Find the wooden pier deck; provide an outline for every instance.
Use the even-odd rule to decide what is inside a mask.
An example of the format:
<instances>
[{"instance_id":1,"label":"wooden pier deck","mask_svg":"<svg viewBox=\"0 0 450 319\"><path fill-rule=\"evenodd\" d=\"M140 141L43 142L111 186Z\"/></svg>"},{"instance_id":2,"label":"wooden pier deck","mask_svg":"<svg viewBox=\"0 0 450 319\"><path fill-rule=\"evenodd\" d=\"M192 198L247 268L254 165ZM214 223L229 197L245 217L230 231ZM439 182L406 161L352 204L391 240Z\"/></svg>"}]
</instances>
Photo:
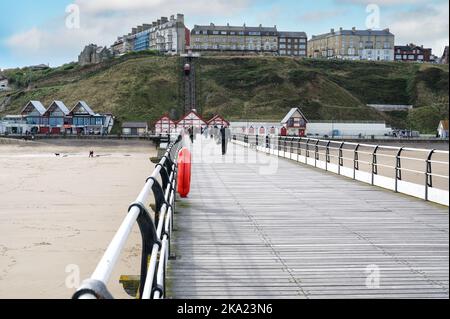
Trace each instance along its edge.
<instances>
[{"instance_id":1,"label":"wooden pier deck","mask_svg":"<svg viewBox=\"0 0 450 319\"><path fill-rule=\"evenodd\" d=\"M168 297L179 298L449 298L449 217L447 208L378 188L284 159L276 158L231 144L228 154L223 158L219 153L219 146L210 141L202 143L215 151L208 158L202 157L198 142L194 147L192 190L189 198L178 201L175 225L173 251L177 260L170 260L168 276ZM262 173L275 164L278 169L272 174ZM272 165L255 163L255 157L266 162L270 157Z\"/></svg>"}]
</instances>

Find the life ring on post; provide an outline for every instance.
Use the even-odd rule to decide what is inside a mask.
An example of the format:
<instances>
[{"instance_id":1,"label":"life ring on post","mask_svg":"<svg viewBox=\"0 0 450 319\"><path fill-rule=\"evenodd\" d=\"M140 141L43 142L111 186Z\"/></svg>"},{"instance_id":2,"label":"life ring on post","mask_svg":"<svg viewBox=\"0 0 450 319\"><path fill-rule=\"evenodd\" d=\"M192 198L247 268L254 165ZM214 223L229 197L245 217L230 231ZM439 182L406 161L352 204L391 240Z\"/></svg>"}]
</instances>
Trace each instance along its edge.
<instances>
[{"instance_id":1,"label":"life ring on post","mask_svg":"<svg viewBox=\"0 0 450 319\"><path fill-rule=\"evenodd\" d=\"M177 186L177 190L179 194L182 198L186 198L190 192L191 176L191 162L192 156L189 150L185 147L180 150L178 157L178 169Z\"/></svg>"}]
</instances>

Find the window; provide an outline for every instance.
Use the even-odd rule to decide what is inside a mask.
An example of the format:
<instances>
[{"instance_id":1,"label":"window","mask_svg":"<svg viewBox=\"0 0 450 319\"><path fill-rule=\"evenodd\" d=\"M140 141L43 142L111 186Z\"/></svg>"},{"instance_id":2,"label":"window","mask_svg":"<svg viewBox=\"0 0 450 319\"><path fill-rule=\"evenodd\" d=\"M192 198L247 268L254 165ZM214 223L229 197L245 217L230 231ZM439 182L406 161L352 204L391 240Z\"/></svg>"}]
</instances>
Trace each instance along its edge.
<instances>
[{"instance_id":1,"label":"window","mask_svg":"<svg viewBox=\"0 0 450 319\"><path fill-rule=\"evenodd\" d=\"M213 31L213 35L219 35L219 31Z\"/></svg>"}]
</instances>

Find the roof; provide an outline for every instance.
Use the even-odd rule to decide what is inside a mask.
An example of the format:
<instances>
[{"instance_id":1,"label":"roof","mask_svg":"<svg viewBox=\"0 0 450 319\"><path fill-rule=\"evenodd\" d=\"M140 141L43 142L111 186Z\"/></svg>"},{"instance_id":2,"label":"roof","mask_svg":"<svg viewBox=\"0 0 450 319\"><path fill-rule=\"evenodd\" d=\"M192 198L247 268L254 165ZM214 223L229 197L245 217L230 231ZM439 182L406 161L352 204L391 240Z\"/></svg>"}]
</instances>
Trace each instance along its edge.
<instances>
[{"instance_id":1,"label":"roof","mask_svg":"<svg viewBox=\"0 0 450 319\"><path fill-rule=\"evenodd\" d=\"M50 110L50 109L54 103L65 115L69 115L70 113L69 109L66 106L62 101L53 101L48 110Z\"/></svg>"},{"instance_id":2,"label":"roof","mask_svg":"<svg viewBox=\"0 0 450 319\"><path fill-rule=\"evenodd\" d=\"M415 45L403 45L398 46L395 46L395 50L397 50L399 49L403 51L411 51L419 49L420 50L432 50L429 48L425 48L421 46Z\"/></svg>"},{"instance_id":3,"label":"roof","mask_svg":"<svg viewBox=\"0 0 450 319\"><path fill-rule=\"evenodd\" d=\"M146 122L125 122L122 124L122 128L146 128L148 127L148 123Z\"/></svg>"},{"instance_id":4,"label":"roof","mask_svg":"<svg viewBox=\"0 0 450 319\"><path fill-rule=\"evenodd\" d=\"M441 121L439 126L442 126L443 129L448 131L449 129L449 120L443 120Z\"/></svg>"},{"instance_id":5,"label":"roof","mask_svg":"<svg viewBox=\"0 0 450 319\"><path fill-rule=\"evenodd\" d=\"M369 30L338 30L333 33L330 32L328 33L318 35L314 35L312 36L312 40L316 40L326 38L331 36L344 35L368 36L394 36L388 29L382 30L373 30L367 29Z\"/></svg>"},{"instance_id":6,"label":"roof","mask_svg":"<svg viewBox=\"0 0 450 319\"><path fill-rule=\"evenodd\" d=\"M206 124L208 123L203 119L203 117L196 112L197 111L192 110L189 112L184 116L177 122L176 122L177 124L180 123L185 120L188 116L192 114L196 116L202 121Z\"/></svg>"},{"instance_id":7,"label":"roof","mask_svg":"<svg viewBox=\"0 0 450 319\"><path fill-rule=\"evenodd\" d=\"M221 116L220 115L216 115L206 123L208 124L208 125L213 122L217 120L227 123L229 126L230 124L230 122L226 120Z\"/></svg>"},{"instance_id":8,"label":"roof","mask_svg":"<svg viewBox=\"0 0 450 319\"><path fill-rule=\"evenodd\" d=\"M80 101L72 108L71 112L75 112L73 111L79 106L83 107L88 114L92 116L93 116L97 115L95 113L85 101Z\"/></svg>"},{"instance_id":9,"label":"roof","mask_svg":"<svg viewBox=\"0 0 450 319\"><path fill-rule=\"evenodd\" d=\"M290 32L280 31L279 33L279 37L299 38L307 38L307 34L304 32Z\"/></svg>"},{"instance_id":10,"label":"roof","mask_svg":"<svg viewBox=\"0 0 450 319\"><path fill-rule=\"evenodd\" d=\"M258 27L238 26L217 26L213 24L209 25L195 25L192 31L233 31L240 32L238 31L257 32L277 32L277 28L275 27L261 27L263 26Z\"/></svg>"},{"instance_id":11,"label":"roof","mask_svg":"<svg viewBox=\"0 0 450 319\"><path fill-rule=\"evenodd\" d=\"M172 120L168 114L166 114L164 115L155 122L156 123L157 123L165 119L168 119L170 122L171 123L175 124L175 121Z\"/></svg>"},{"instance_id":12,"label":"roof","mask_svg":"<svg viewBox=\"0 0 450 319\"><path fill-rule=\"evenodd\" d=\"M299 108L292 108L289 112L283 119L281 122L281 124L283 124L287 123L292 116L298 111L305 120L307 120L306 118Z\"/></svg>"},{"instance_id":13,"label":"roof","mask_svg":"<svg viewBox=\"0 0 450 319\"><path fill-rule=\"evenodd\" d=\"M46 109L40 101L29 101L26 105L22 110L21 113L23 113L29 105L31 105L42 115L44 115L46 113Z\"/></svg>"}]
</instances>

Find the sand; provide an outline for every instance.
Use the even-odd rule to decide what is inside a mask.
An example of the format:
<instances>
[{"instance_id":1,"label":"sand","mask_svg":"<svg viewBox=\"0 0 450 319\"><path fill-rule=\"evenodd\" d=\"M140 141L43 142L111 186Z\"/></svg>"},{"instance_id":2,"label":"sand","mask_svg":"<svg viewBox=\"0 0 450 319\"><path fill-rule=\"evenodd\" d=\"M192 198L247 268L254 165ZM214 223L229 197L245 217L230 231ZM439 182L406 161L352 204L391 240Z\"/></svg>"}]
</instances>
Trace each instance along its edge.
<instances>
[{"instance_id":1,"label":"sand","mask_svg":"<svg viewBox=\"0 0 450 319\"><path fill-rule=\"evenodd\" d=\"M81 280L90 276L123 219L130 203L134 201L154 166L148 158L155 155L155 148L148 142L90 141L53 141L49 143L32 142L4 143L0 146L0 298L70 298L76 289L70 286L77 281L76 271L79 267ZM119 282L120 275L139 275L141 239L136 225L112 277L109 286L115 298L128 298ZM87 158L90 148L99 156L92 159ZM66 285L66 278L70 284Z\"/></svg>"}]
</instances>

